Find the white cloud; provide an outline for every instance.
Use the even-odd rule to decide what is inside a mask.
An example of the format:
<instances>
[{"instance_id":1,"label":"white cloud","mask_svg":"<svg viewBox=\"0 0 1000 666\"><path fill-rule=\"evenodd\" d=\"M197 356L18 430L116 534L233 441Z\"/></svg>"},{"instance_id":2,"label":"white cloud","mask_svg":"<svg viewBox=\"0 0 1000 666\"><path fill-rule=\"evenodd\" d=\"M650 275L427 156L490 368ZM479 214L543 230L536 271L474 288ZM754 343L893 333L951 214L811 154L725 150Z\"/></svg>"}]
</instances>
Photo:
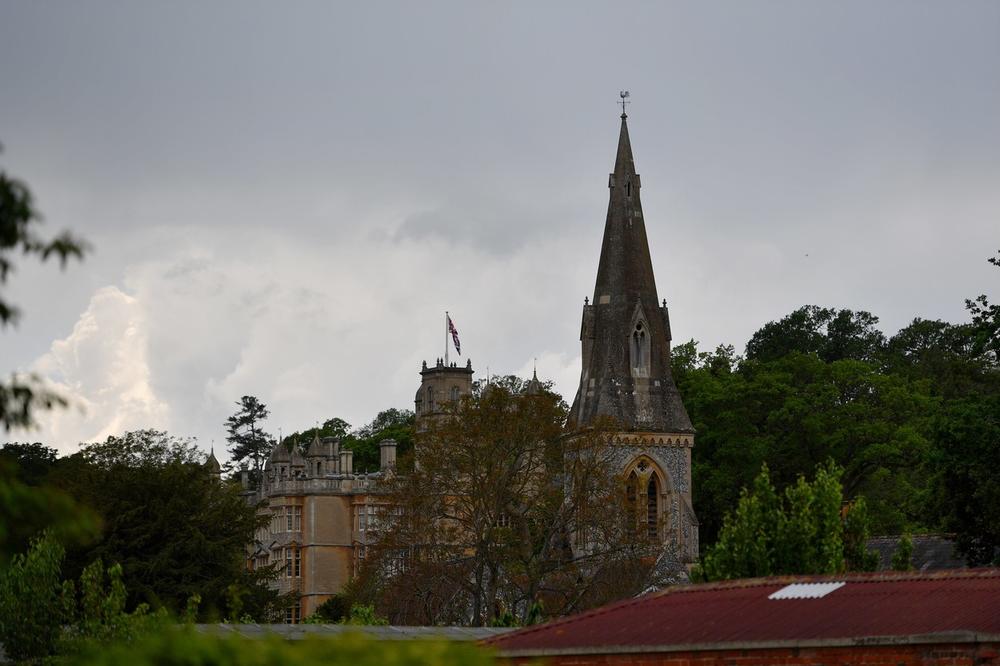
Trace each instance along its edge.
<instances>
[{"instance_id":1,"label":"white cloud","mask_svg":"<svg viewBox=\"0 0 1000 666\"><path fill-rule=\"evenodd\" d=\"M80 442L95 441L130 429L144 427L164 427L169 419L169 406L155 394L150 379L148 331L137 300L112 285L98 290L68 336L53 343L50 349L33 364L31 369L49 380L53 388L70 401L70 409L38 413L41 429L39 437L64 453L72 453Z\"/></svg>"},{"instance_id":2,"label":"white cloud","mask_svg":"<svg viewBox=\"0 0 1000 666\"><path fill-rule=\"evenodd\" d=\"M551 260L560 251L580 252L570 241L545 238L503 256L439 238L416 240L369 233L318 243L278 236L275 232L185 229L138 255L125 269L121 286L99 288L71 332L31 366L83 409L45 414L39 438L68 452L78 443L135 428L162 427L179 436L197 436L205 450L213 438L223 448L223 423L242 394L256 395L271 408L270 429L296 430L337 415L359 426L387 407L411 408L421 362L443 354L443 312L449 309L461 332L464 349L478 372L531 374L524 360L538 353L540 378L553 380L571 401L580 359L558 349L576 350L575 336L580 304L565 293L586 293L592 268L585 262L571 271ZM117 247L104 250L131 257L132 249Z\"/></svg>"}]
</instances>

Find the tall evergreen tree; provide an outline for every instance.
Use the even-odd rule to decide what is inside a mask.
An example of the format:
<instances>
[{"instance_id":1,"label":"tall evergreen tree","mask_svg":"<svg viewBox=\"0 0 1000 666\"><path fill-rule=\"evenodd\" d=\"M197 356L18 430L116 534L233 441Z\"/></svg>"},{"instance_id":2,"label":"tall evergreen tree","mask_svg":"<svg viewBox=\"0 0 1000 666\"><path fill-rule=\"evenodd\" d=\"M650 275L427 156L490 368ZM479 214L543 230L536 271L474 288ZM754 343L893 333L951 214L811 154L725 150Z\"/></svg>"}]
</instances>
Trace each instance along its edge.
<instances>
[{"instance_id":1,"label":"tall evergreen tree","mask_svg":"<svg viewBox=\"0 0 1000 666\"><path fill-rule=\"evenodd\" d=\"M240 409L226 420L228 447L232 462L236 464L248 459L252 465L253 483L257 483L262 476L263 466L274 444L270 435L263 430L262 422L270 415L266 405L253 396L243 396L237 404Z\"/></svg>"}]
</instances>

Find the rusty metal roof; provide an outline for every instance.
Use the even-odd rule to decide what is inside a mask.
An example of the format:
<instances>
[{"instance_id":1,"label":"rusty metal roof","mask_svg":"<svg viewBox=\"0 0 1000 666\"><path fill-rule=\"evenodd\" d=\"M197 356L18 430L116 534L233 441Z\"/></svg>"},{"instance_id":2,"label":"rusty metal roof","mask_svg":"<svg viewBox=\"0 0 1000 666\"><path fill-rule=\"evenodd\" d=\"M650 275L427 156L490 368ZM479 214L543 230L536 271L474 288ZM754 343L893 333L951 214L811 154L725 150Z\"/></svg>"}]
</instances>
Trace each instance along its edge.
<instances>
[{"instance_id":1,"label":"rusty metal roof","mask_svg":"<svg viewBox=\"0 0 1000 666\"><path fill-rule=\"evenodd\" d=\"M743 644L907 636L964 632L1000 636L1000 569L977 569L929 573L884 573L819 577L801 576L731 581L709 584L678 586L485 641L501 651L519 653L595 650L604 652L620 648L687 646L714 644Z\"/></svg>"}]
</instances>

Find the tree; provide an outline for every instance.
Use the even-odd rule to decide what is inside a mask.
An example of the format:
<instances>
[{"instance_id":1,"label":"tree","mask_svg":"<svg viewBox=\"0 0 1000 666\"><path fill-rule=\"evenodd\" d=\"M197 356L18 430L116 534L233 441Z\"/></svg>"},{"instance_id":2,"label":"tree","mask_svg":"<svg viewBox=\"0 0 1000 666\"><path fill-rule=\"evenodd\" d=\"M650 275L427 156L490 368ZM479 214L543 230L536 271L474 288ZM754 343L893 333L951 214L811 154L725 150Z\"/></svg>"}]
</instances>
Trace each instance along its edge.
<instances>
[{"instance_id":1,"label":"tree","mask_svg":"<svg viewBox=\"0 0 1000 666\"><path fill-rule=\"evenodd\" d=\"M737 503L739 488L751 485L762 463L769 463L772 478L779 488L795 483L797 477L830 458L844 468L843 482L849 495L864 495L869 499L873 527L881 533L890 533L913 523L927 522L923 495L930 472L924 464L930 448L930 424L938 403L926 381L885 373L871 363L848 359L826 362L814 354L794 352L770 361L738 360L725 347L712 354L698 353L696 346L690 343L676 347L674 370L680 392L698 435L693 451L692 480L703 543L711 543L719 531L723 515Z\"/></svg>"},{"instance_id":2,"label":"tree","mask_svg":"<svg viewBox=\"0 0 1000 666\"><path fill-rule=\"evenodd\" d=\"M650 546L635 527L635 507L628 507L607 431L597 430L564 439L565 402L552 392L530 393L520 391L518 381L503 379L475 386L474 394L449 405L446 417L429 422L418 436L413 470L391 477L375 541L369 547L364 570L354 592L361 602L372 601L394 622L426 624L454 623L488 625L508 611L523 621L539 604L555 616L638 591L653 559Z\"/></svg>"},{"instance_id":3,"label":"tree","mask_svg":"<svg viewBox=\"0 0 1000 666\"><path fill-rule=\"evenodd\" d=\"M96 559L120 564L129 588L128 608L136 608L141 602L179 614L190 596L197 594L204 600L203 617L222 617L232 596L232 586L245 590L266 589L266 581L245 571L245 550L260 522L254 507L246 505L236 484L213 481L203 468L204 457L190 440L177 438L159 431L135 431L84 446L81 452L65 459L52 480L78 500L94 508L102 516L104 527L100 540L91 547L71 551L70 570L76 571ZM253 614L260 609L245 609Z\"/></svg>"},{"instance_id":4,"label":"tree","mask_svg":"<svg viewBox=\"0 0 1000 666\"><path fill-rule=\"evenodd\" d=\"M972 316L972 322L976 330L976 349L981 353L988 355L995 367L1000 361L1000 303L990 303L986 295L980 295L976 299L966 299L966 307ZM988 259L989 263L1000 268L1000 251L997 255Z\"/></svg>"},{"instance_id":5,"label":"tree","mask_svg":"<svg viewBox=\"0 0 1000 666\"><path fill-rule=\"evenodd\" d=\"M386 439L394 439L397 443L397 456L404 457L413 446L414 430L414 415L413 411L390 408L379 412L372 422L354 430L349 423L337 417L326 420L322 426L292 433L284 437L284 441L299 442L307 446L315 436L322 438L333 437L339 440L342 448L353 451L353 469L359 473L374 472L380 469L380 452L379 443Z\"/></svg>"},{"instance_id":6,"label":"tree","mask_svg":"<svg viewBox=\"0 0 1000 666\"><path fill-rule=\"evenodd\" d=\"M25 552L29 546L43 531L48 530L49 538L64 544L80 545L92 542L100 531L100 519L94 512L76 502L66 493L49 486L31 486L19 480L17 471L11 469L11 463L0 458L0 569L16 554Z\"/></svg>"},{"instance_id":7,"label":"tree","mask_svg":"<svg viewBox=\"0 0 1000 666\"><path fill-rule=\"evenodd\" d=\"M971 396L950 401L935 419L934 434L935 446L931 454L929 465L933 471L929 502L933 512L941 517L942 527L957 534L959 550L963 552L971 565L1000 564L1000 473L1000 394Z\"/></svg>"},{"instance_id":8,"label":"tree","mask_svg":"<svg viewBox=\"0 0 1000 666\"><path fill-rule=\"evenodd\" d=\"M32 195L25 183L0 170L0 287L5 284L15 269L13 255L33 255L44 261L53 256L58 257L63 268L70 258L82 258L86 248L85 243L65 231L51 239L44 239L37 234L37 226L42 222ZM39 378L33 375L15 376L8 382L0 382L0 423L7 432L13 427L27 428L34 425L33 410L66 405L65 400L44 386ZM16 323L21 313L17 306L0 297L0 329Z\"/></svg>"},{"instance_id":9,"label":"tree","mask_svg":"<svg viewBox=\"0 0 1000 666\"><path fill-rule=\"evenodd\" d=\"M8 567L0 570L0 640L8 657L19 661L46 657L54 653L64 623L71 617L72 589L61 582L60 569L65 550L51 535L45 535L32 542L27 554L16 555Z\"/></svg>"},{"instance_id":10,"label":"tree","mask_svg":"<svg viewBox=\"0 0 1000 666\"><path fill-rule=\"evenodd\" d=\"M378 471L380 464L380 455L379 442L390 438L397 442L397 456L406 456L413 447L415 415L412 411L391 408L380 412L373 421L354 432L350 438L346 440L346 446L354 451L354 468L360 472Z\"/></svg>"},{"instance_id":11,"label":"tree","mask_svg":"<svg viewBox=\"0 0 1000 666\"><path fill-rule=\"evenodd\" d=\"M876 327L879 319L866 311L839 310L808 305L796 310L779 321L766 324L752 336L746 347L746 357L751 360L766 361L776 360L793 352L808 354L813 352L826 362L848 359L871 362L876 361L885 344L885 336Z\"/></svg>"},{"instance_id":12,"label":"tree","mask_svg":"<svg viewBox=\"0 0 1000 666\"><path fill-rule=\"evenodd\" d=\"M255 485L262 477L263 467L274 445L274 441L269 434L263 431L262 422L270 415L267 407L254 396L243 396L237 404L241 409L227 419L226 424L230 456L233 462L237 463L249 459L252 464L252 481Z\"/></svg>"},{"instance_id":13,"label":"tree","mask_svg":"<svg viewBox=\"0 0 1000 666\"><path fill-rule=\"evenodd\" d=\"M913 549L913 542L910 533L904 533L900 539L897 549L891 559L891 568L896 571L908 571L913 569L912 559Z\"/></svg>"},{"instance_id":14,"label":"tree","mask_svg":"<svg viewBox=\"0 0 1000 666\"><path fill-rule=\"evenodd\" d=\"M38 442L32 443L26 443L10 442L0 447L0 461L6 461L16 467L16 473L19 479L29 485L39 485L55 465L57 457L57 451Z\"/></svg>"},{"instance_id":15,"label":"tree","mask_svg":"<svg viewBox=\"0 0 1000 666\"><path fill-rule=\"evenodd\" d=\"M755 480L752 492L744 488L735 511L726 515L718 541L707 549L696 573L697 578L708 581L787 574L832 574L844 571L849 565L870 570L876 563L873 554L864 554L859 561L851 551L851 545L865 540L868 531L865 523L847 519L855 510L863 518L863 503L856 502L842 511L841 469L831 463L817 468L814 481L808 483L803 476L786 489L783 497L776 492L765 465Z\"/></svg>"}]
</instances>

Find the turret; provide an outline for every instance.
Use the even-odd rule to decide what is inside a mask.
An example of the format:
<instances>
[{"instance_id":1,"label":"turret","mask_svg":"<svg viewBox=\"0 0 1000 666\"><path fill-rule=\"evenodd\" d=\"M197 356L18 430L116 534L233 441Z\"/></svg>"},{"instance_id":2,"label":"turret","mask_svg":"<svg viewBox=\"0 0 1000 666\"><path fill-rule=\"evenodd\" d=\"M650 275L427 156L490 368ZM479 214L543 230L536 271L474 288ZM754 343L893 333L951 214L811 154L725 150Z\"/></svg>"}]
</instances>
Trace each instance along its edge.
<instances>
[{"instance_id":1,"label":"turret","mask_svg":"<svg viewBox=\"0 0 1000 666\"><path fill-rule=\"evenodd\" d=\"M330 437L320 439L317 432L305 453L307 476L321 477L327 474L336 473L337 463L335 449L337 439Z\"/></svg>"},{"instance_id":2,"label":"turret","mask_svg":"<svg viewBox=\"0 0 1000 666\"><path fill-rule=\"evenodd\" d=\"M278 441L272 450L267 462L266 469L269 471L268 478L287 478L291 476L291 457L287 448L283 441Z\"/></svg>"},{"instance_id":3,"label":"turret","mask_svg":"<svg viewBox=\"0 0 1000 666\"><path fill-rule=\"evenodd\" d=\"M221 466L214 454L214 444L204 465L204 467L209 477L215 481L220 481L221 477Z\"/></svg>"},{"instance_id":4,"label":"turret","mask_svg":"<svg viewBox=\"0 0 1000 666\"><path fill-rule=\"evenodd\" d=\"M423 419L441 414L446 404L457 402L463 397L472 393L472 377L474 372L469 359L463 367L453 363L446 364L440 357L432 368L424 361L420 372L421 384L415 395L415 412L418 424Z\"/></svg>"}]
</instances>

